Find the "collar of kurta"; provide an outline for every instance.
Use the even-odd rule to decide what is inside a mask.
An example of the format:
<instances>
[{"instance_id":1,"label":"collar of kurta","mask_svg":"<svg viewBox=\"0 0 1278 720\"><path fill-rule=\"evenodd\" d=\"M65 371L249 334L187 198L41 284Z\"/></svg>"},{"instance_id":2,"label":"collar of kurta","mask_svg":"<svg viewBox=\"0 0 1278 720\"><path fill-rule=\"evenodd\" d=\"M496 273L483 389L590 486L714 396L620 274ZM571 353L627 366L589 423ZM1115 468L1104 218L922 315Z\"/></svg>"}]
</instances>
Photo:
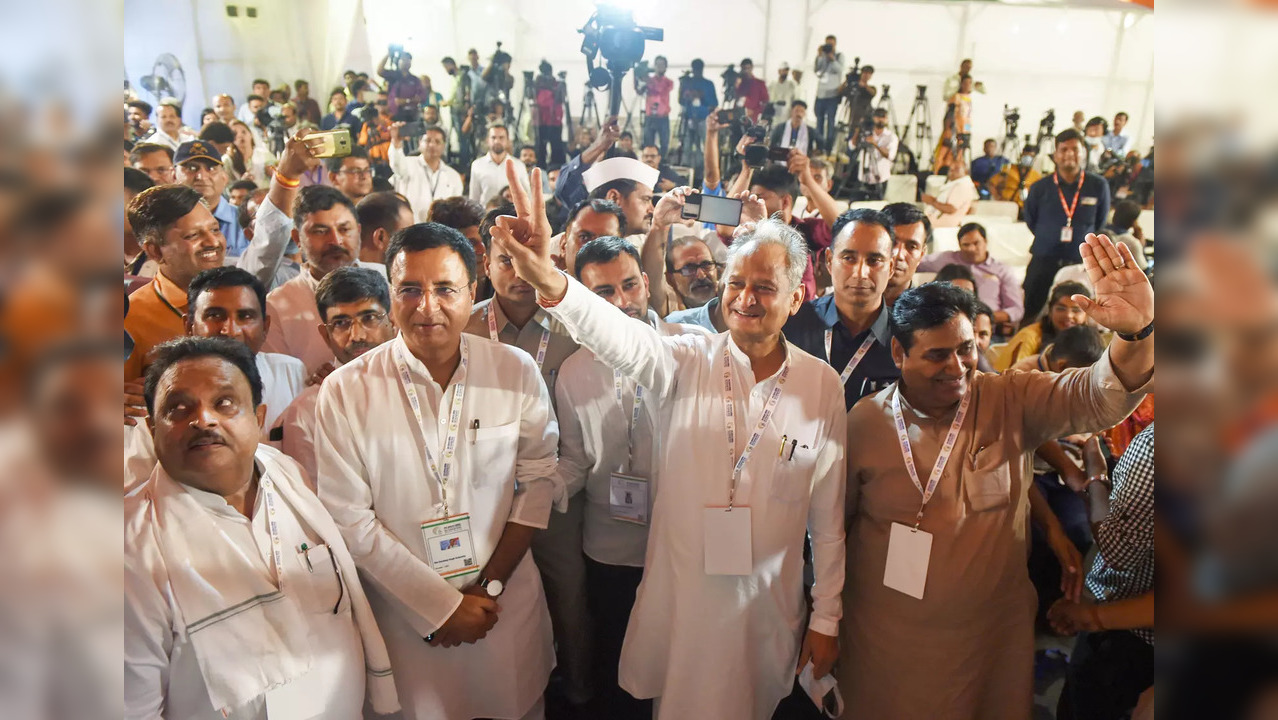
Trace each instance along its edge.
<instances>
[{"instance_id":1,"label":"collar of kurta","mask_svg":"<svg viewBox=\"0 0 1278 720\"><path fill-rule=\"evenodd\" d=\"M317 291L318 285L320 281L315 279L311 271L309 264L303 264L295 281L309 289L313 294Z\"/></svg>"},{"instance_id":2,"label":"collar of kurta","mask_svg":"<svg viewBox=\"0 0 1278 720\"><path fill-rule=\"evenodd\" d=\"M817 314L828 329L832 328L840 322L834 295L833 293L812 301ZM878 342L886 347L890 347L891 337L889 327L889 307L886 302L882 302L879 314L869 329Z\"/></svg>"},{"instance_id":3,"label":"collar of kurta","mask_svg":"<svg viewBox=\"0 0 1278 720\"><path fill-rule=\"evenodd\" d=\"M153 282L162 298L174 307L180 310L185 310L188 306L188 298L187 291L178 286L164 274L162 269L156 273Z\"/></svg>"},{"instance_id":4,"label":"collar of kurta","mask_svg":"<svg viewBox=\"0 0 1278 720\"><path fill-rule=\"evenodd\" d=\"M738 346L732 336L731 332L727 332L726 334L729 351L731 356L735 361L740 363L753 372L753 367L751 359ZM779 339L785 359L789 359L790 353L789 343L782 332ZM782 366L767 379L772 379L778 376L785 364L785 360L783 360ZM747 384L747 388L751 386Z\"/></svg>"}]
</instances>

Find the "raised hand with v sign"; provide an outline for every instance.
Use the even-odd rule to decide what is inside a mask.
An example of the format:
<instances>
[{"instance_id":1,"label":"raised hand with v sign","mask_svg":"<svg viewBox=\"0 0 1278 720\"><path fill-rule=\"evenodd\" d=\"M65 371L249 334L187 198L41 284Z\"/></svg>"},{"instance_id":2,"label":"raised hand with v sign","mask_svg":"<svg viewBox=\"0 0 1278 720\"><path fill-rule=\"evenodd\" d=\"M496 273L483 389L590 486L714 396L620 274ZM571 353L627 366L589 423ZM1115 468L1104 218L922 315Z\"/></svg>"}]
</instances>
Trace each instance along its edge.
<instances>
[{"instance_id":1,"label":"raised hand with v sign","mask_svg":"<svg viewBox=\"0 0 1278 720\"><path fill-rule=\"evenodd\" d=\"M518 173L524 172L522 165L517 165L513 159L507 158L506 171L513 204L516 210L516 217L500 216L492 230L492 238L496 245L495 252L509 256L518 276L533 286L541 298L554 302L562 299L567 289L567 278L557 269L552 256L551 227L546 215L542 189L540 168L534 168L530 181L531 195L518 181Z\"/></svg>"}]
</instances>

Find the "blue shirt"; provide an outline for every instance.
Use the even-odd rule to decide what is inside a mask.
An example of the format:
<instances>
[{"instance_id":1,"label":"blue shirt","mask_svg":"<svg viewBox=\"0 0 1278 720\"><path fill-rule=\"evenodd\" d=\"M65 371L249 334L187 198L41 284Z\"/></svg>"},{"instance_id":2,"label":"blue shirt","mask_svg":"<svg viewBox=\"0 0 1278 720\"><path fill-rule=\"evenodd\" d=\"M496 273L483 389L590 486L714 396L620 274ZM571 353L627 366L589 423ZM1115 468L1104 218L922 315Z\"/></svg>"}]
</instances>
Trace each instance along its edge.
<instances>
[{"instance_id":1,"label":"blue shirt","mask_svg":"<svg viewBox=\"0 0 1278 720\"><path fill-rule=\"evenodd\" d=\"M669 314L666 318L666 322L696 325L702 327L715 334L719 333L718 329L714 327L711 317L713 308L719 304L719 298L715 297L702 306L676 311Z\"/></svg>"},{"instance_id":2,"label":"blue shirt","mask_svg":"<svg viewBox=\"0 0 1278 720\"><path fill-rule=\"evenodd\" d=\"M884 388L899 379L900 374L891 355L889 315L885 304L869 329L854 336L840 323L833 293L802 304L797 313L788 320L783 328L785 338L804 351L830 364L836 372L841 374L851 359L869 335L873 334L875 341L844 385L846 408L850 410L857 401ZM830 357L825 354L825 330L833 330Z\"/></svg>"},{"instance_id":3,"label":"blue shirt","mask_svg":"<svg viewBox=\"0 0 1278 720\"><path fill-rule=\"evenodd\" d=\"M226 240L226 256L231 257L237 257L241 255L250 243L238 221L238 213L239 209L223 197L219 199L217 207L211 213L219 223L220 229Z\"/></svg>"},{"instance_id":4,"label":"blue shirt","mask_svg":"<svg viewBox=\"0 0 1278 720\"><path fill-rule=\"evenodd\" d=\"M705 77L690 77L684 81L683 90L692 91L694 95L699 91L701 95L701 101L699 106L695 106L691 100L685 101L684 97L680 94L680 103L684 106L686 115L695 120L704 120L712 109L718 105L717 93L713 82Z\"/></svg>"},{"instance_id":5,"label":"blue shirt","mask_svg":"<svg viewBox=\"0 0 1278 720\"><path fill-rule=\"evenodd\" d=\"M1073 205L1078 182L1064 183L1058 192L1055 174L1045 176L1030 187L1024 205L1023 219L1034 236L1030 254L1035 258L1053 259L1072 264L1081 263L1080 248L1087 233L1102 233L1110 208L1110 192L1108 183L1099 175L1085 172L1080 197L1071 223L1072 235L1070 242L1061 242L1061 231L1066 225L1067 217L1065 208ZM1064 208L1061 199L1062 193L1064 197Z\"/></svg>"},{"instance_id":6,"label":"blue shirt","mask_svg":"<svg viewBox=\"0 0 1278 720\"><path fill-rule=\"evenodd\" d=\"M982 156L972 161L970 175L974 183L979 186L983 185L991 178L995 175L1008 163L1007 159L1001 156L990 157Z\"/></svg>"}]
</instances>

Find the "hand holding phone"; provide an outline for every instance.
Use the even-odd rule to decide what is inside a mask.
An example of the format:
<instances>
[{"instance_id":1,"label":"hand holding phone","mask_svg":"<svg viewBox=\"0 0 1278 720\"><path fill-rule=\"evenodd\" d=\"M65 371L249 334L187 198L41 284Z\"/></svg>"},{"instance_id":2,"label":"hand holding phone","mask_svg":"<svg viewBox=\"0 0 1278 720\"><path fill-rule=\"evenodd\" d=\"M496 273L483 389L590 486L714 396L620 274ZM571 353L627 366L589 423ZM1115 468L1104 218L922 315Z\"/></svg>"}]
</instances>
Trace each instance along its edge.
<instances>
[{"instance_id":1,"label":"hand holding phone","mask_svg":"<svg viewBox=\"0 0 1278 720\"><path fill-rule=\"evenodd\" d=\"M680 217L720 225L736 226L740 223L743 202L739 199L699 193L693 193L686 196Z\"/></svg>"},{"instance_id":2,"label":"hand holding phone","mask_svg":"<svg viewBox=\"0 0 1278 720\"><path fill-rule=\"evenodd\" d=\"M305 137L305 142L312 151L312 155L317 158L344 157L351 154L352 146L349 128L341 128L332 131L308 133Z\"/></svg>"}]
</instances>

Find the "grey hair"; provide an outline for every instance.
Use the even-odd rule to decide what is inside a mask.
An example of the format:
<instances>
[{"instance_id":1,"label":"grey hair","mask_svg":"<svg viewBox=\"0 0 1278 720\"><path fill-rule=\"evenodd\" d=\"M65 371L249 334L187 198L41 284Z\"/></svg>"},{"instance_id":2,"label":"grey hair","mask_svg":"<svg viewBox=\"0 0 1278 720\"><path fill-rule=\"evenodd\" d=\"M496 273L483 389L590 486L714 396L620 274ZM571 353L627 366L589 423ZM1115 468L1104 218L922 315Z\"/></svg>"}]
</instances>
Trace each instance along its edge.
<instances>
[{"instance_id":1,"label":"grey hair","mask_svg":"<svg viewBox=\"0 0 1278 720\"><path fill-rule=\"evenodd\" d=\"M786 273L791 291L801 286L808 259L808 251L806 243L802 236L797 230L777 218L769 218L756 223L753 228L740 234L728 249L725 272L729 272L731 267L741 259L750 255L765 245L778 245L786 251L787 259Z\"/></svg>"}]
</instances>

